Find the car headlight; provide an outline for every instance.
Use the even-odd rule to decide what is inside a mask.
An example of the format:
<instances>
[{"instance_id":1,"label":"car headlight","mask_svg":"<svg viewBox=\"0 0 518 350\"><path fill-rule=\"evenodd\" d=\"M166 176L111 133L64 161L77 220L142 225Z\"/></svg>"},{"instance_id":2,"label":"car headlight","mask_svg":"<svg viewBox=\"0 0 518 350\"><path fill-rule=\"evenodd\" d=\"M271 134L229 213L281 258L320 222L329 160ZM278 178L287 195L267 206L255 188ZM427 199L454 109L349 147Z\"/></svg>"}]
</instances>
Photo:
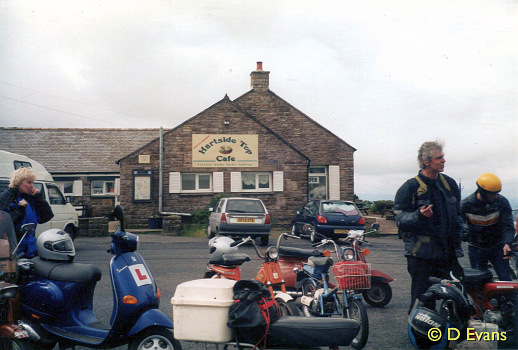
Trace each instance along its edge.
<instances>
[{"instance_id":1,"label":"car headlight","mask_svg":"<svg viewBox=\"0 0 518 350\"><path fill-rule=\"evenodd\" d=\"M276 247L270 247L266 250L266 254L269 259L274 260L278 259L279 253Z\"/></svg>"}]
</instances>

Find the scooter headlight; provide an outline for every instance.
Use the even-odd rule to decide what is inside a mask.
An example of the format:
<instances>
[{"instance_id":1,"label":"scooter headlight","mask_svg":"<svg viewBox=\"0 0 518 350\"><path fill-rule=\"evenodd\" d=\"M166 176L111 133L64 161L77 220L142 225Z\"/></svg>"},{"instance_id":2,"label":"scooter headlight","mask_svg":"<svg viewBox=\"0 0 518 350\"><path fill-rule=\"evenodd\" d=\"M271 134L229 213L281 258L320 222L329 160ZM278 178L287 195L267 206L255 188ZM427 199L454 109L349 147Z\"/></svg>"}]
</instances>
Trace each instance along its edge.
<instances>
[{"instance_id":1,"label":"scooter headlight","mask_svg":"<svg viewBox=\"0 0 518 350\"><path fill-rule=\"evenodd\" d=\"M272 260L274 260L278 259L279 253L276 247L269 247L266 252L267 257Z\"/></svg>"},{"instance_id":2,"label":"scooter headlight","mask_svg":"<svg viewBox=\"0 0 518 350\"><path fill-rule=\"evenodd\" d=\"M342 256L343 260L348 261L354 260L355 259L354 252L352 249L348 248L349 249L344 249Z\"/></svg>"}]
</instances>

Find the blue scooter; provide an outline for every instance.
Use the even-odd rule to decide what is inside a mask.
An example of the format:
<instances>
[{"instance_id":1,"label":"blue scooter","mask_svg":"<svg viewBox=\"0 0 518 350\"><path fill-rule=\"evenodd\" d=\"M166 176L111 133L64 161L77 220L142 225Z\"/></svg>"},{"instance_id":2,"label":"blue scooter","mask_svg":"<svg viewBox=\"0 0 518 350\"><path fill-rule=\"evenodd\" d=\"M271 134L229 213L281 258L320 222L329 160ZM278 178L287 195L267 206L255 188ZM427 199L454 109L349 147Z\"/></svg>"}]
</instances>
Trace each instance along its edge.
<instances>
[{"instance_id":1,"label":"blue scooter","mask_svg":"<svg viewBox=\"0 0 518 350\"><path fill-rule=\"evenodd\" d=\"M39 256L18 265L22 271L19 291L21 319L19 323L28 331L31 340L38 349L52 349L58 342L60 350L80 345L93 348L110 348L128 344L129 350L154 349L182 349L179 341L175 339L172 331L173 321L159 309L159 291L142 256L136 252L138 244L138 236L124 231L123 211L120 206L115 206L114 215L120 222L120 229L111 234L112 244L108 252L114 254L110 264L110 272L114 301L114 305L109 326L97 321L93 311L93 297L96 284L101 278L101 270L93 264L72 263L75 252L72 240L63 231L52 229L40 234L38 245ZM52 252L69 253L70 261L54 261ZM46 236L52 238L52 234L63 235L63 239L44 240ZM42 243L51 253L47 256L47 250L39 250Z\"/></svg>"}]
</instances>

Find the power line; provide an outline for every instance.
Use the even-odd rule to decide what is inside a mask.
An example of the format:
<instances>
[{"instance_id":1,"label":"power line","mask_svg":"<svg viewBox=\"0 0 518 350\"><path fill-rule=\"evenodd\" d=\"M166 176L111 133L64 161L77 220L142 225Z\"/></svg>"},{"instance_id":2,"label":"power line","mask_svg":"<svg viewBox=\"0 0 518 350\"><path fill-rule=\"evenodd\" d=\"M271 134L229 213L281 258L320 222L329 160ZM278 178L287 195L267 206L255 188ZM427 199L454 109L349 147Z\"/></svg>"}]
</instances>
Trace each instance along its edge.
<instances>
[{"instance_id":1,"label":"power line","mask_svg":"<svg viewBox=\"0 0 518 350\"><path fill-rule=\"evenodd\" d=\"M83 105L88 107L106 111L114 113L120 114L139 119L148 121L148 119L140 116L125 112L115 111L105 108L73 100L54 95L46 93L33 89L26 88L18 85L2 81L0 83L36 93L47 96L59 99L65 101L71 102ZM10 99L16 101L24 103L32 104L27 102L13 98L2 96L2 97ZM39 105L34 105L39 107L53 110L52 107L47 107Z\"/></svg>"},{"instance_id":2,"label":"power line","mask_svg":"<svg viewBox=\"0 0 518 350\"><path fill-rule=\"evenodd\" d=\"M33 106L39 107L45 109L62 113L74 116L88 119L102 122L114 125L119 125L116 123L110 122L104 119L99 119L79 114L62 110L33 103L21 100L20 100L6 96L0 95L0 97L21 103Z\"/></svg>"}]
</instances>

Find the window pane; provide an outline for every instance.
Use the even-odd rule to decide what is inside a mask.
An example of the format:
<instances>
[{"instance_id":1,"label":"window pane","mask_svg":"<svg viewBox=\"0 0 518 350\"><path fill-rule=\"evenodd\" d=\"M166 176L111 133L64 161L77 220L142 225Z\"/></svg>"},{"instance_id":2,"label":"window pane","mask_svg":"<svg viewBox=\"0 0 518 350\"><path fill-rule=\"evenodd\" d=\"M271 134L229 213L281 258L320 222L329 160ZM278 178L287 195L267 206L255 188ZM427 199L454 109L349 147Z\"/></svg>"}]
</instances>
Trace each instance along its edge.
<instances>
[{"instance_id":1,"label":"window pane","mask_svg":"<svg viewBox=\"0 0 518 350\"><path fill-rule=\"evenodd\" d=\"M198 189L202 190L206 190L210 189L210 175L209 175L201 174L203 175L199 175L198 178L199 184Z\"/></svg>"},{"instance_id":2,"label":"window pane","mask_svg":"<svg viewBox=\"0 0 518 350\"><path fill-rule=\"evenodd\" d=\"M323 202L322 205L323 211L326 213L339 213L347 215L357 215L359 214L355 207L352 203L340 202Z\"/></svg>"},{"instance_id":3,"label":"window pane","mask_svg":"<svg viewBox=\"0 0 518 350\"><path fill-rule=\"evenodd\" d=\"M326 172L326 168L324 167L310 167L309 172L309 173L320 174L325 174Z\"/></svg>"},{"instance_id":4,"label":"window pane","mask_svg":"<svg viewBox=\"0 0 518 350\"><path fill-rule=\"evenodd\" d=\"M242 173L242 189L254 189L256 188L255 181L255 173Z\"/></svg>"},{"instance_id":5,"label":"window pane","mask_svg":"<svg viewBox=\"0 0 518 350\"><path fill-rule=\"evenodd\" d=\"M73 182L64 182L63 186L65 195L66 194L72 194L73 192Z\"/></svg>"},{"instance_id":6,"label":"window pane","mask_svg":"<svg viewBox=\"0 0 518 350\"><path fill-rule=\"evenodd\" d=\"M310 180L309 181L310 199L326 199L326 177L324 176L313 176L308 179Z\"/></svg>"},{"instance_id":7,"label":"window pane","mask_svg":"<svg viewBox=\"0 0 518 350\"><path fill-rule=\"evenodd\" d=\"M270 176L267 174L261 174L263 175L258 175L259 188L266 188L266 189L270 188Z\"/></svg>"},{"instance_id":8,"label":"window pane","mask_svg":"<svg viewBox=\"0 0 518 350\"><path fill-rule=\"evenodd\" d=\"M114 182L110 181L106 182L105 183L105 194L113 194L114 192Z\"/></svg>"},{"instance_id":9,"label":"window pane","mask_svg":"<svg viewBox=\"0 0 518 350\"><path fill-rule=\"evenodd\" d=\"M97 195L103 194L103 188L104 182L102 181L92 181L92 194Z\"/></svg>"},{"instance_id":10,"label":"window pane","mask_svg":"<svg viewBox=\"0 0 518 350\"><path fill-rule=\"evenodd\" d=\"M57 204L62 205L66 204L64 197L56 186L48 185L47 184L50 205L51 204Z\"/></svg>"},{"instance_id":11,"label":"window pane","mask_svg":"<svg viewBox=\"0 0 518 350\"><path fill-rule=\"evenodd\" d=\"M182 174L182 190L191 190L193 191L197 188L195 187L196 175L194 174Z\"/></svg>"}]
</instances>

